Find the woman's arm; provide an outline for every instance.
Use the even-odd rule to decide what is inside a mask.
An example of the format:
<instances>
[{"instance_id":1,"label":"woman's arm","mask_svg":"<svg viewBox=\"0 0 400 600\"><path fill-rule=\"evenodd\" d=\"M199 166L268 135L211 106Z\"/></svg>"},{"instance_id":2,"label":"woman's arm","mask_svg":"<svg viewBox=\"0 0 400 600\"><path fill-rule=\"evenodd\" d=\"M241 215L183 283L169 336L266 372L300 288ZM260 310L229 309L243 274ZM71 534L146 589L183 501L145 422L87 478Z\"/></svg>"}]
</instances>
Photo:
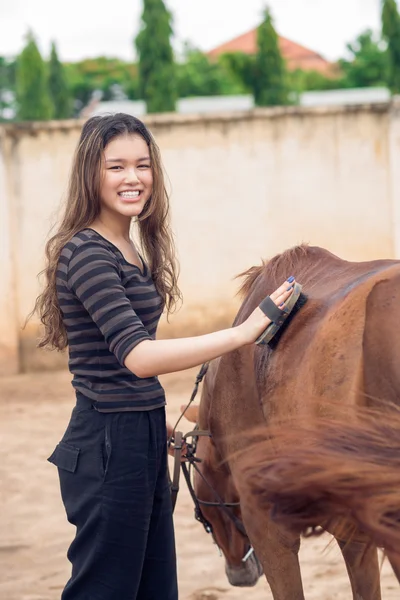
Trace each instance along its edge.
<instances>
[{"instance_id":1,"label":"woman's arm","mask_svg":"<svg viewBox=\"0 0 400 600\"><path fill-rule=\"evenodd\" d=\"M249 317L241 325L212 333L194 337L165 340L143 340L131 350L125 359L125 366L138 377L145 378L183 370L199 365L248 344L253 343L272 321L257 307ZM293 290L294 281L290 282L286 281L270 297L278 306L287 300Z\"/></svg>"}]
</instances>

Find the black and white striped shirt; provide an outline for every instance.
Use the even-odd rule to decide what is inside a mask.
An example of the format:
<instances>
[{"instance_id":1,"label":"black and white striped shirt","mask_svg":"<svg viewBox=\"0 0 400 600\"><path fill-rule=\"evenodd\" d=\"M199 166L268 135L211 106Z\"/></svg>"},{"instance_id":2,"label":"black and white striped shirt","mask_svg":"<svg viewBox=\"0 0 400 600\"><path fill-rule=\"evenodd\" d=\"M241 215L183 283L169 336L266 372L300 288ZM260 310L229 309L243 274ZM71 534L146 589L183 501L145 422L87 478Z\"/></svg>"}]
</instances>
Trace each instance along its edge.
<instances>
[{"instance_id":1,"label":"black and white striped shirt","mask_svg":"<svg viewBox=\"0 0 400 600\"><path fill-rule=\"evenodd\" d=\"M157 377L139 378L124 366L124 360L131 350L142 341L155 338L157 325L163 309L162 300L158 294L146 265L143 272L138 267L127 262L118 248L92 229L85 229L77 234L64 246L59 259L56 282L58 299L67 333L69 349L69 367L73 377L72 384L77 391L93 401L95 408L101 412L149 410L165 405L165 393Z\"/></svg>"}]
</instances>

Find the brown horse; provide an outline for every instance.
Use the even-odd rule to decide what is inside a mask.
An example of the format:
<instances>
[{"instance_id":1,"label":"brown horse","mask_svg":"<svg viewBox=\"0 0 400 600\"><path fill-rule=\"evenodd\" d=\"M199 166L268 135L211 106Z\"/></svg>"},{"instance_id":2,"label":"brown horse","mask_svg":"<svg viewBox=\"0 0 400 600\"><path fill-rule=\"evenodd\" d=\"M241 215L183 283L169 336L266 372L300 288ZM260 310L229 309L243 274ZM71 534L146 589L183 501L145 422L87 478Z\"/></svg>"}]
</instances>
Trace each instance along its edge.
<instances>
[{"instance_id":1,"label":"brown horse","mask_svg":"<svg viewBox=\"0 0 400 600\"><path fill-rule=\"evenodd\" d=\"M267 437L265 428L254 433L255 442L251 451L251 459L247 453L242 455L240 479L246 480L246 494L259 496L259 506L273 512L275 521L287 527L299 529L307 536L320 534L318 526L328 529L333 525L353 523L354 530L359 529L367 533L372 543L385 549L399 583L400 574L400 412L397 406L384 402L379 410L361 409L348 411L333 418L315 418L306 422L288 423L268 429Z\"/></svg>"},{"instance_id":2,"label":"brown horse","mask_svg":"<svg viewBox=\"0 0 400 600\"><path fill-rule=\"evenodd\" d=\"M263 462L263 449L249 446L254 428L275 426L287 420L306 421L337 416L345 407L378 407L380 398L398 404L400 396L400 339L395 330L396 323L400 323L400 261L380 260L368 262L347 262L320 248L300 246L248 271L241 290L245 298L235 322L240 324L267 294L271 293L282 279L292 274L302 283L309 300L288 324L274 347L250 345L213 362L205 380L198 418L200 428L211 430L212 439L200 438L197 453L202 460L201 469L209 484L200 477L195 477L195 491L200 500L214 501L213 487L225 503L240 500L240 509L233 509L244 524L248 536L243 535L224 511L216 507L203 506L203 513L213 527L215 539L225 555L227 576L233 585L254 585L263 569L275 600L304 600L298 554L303 523L277 518L271 510L271 498L262 493L268 458ZM311 525L322 525L336 537L346 563L354 600L377 600L381 598L377 552L366 532L357 527L356 520L332 521L324 518L320 524L312 521ZM256 555L243 562L250 543L254 547ZM268 430L257 439L268 440Z\"/></svg>"}]
</instances>

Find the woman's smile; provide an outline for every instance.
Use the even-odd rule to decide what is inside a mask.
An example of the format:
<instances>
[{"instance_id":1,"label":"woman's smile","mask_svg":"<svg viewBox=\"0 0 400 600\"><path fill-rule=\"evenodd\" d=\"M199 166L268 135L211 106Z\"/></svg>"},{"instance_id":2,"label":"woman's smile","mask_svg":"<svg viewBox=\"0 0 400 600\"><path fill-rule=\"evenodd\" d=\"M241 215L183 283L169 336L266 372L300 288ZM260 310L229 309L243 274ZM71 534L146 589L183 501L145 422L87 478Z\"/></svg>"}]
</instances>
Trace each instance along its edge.
<instances>
[{"instance_id":1,"label":"woman's smile","mask_svg":"<svg viewBox=\"0 0 400 600\"><path fill-rule=\"evenodd\" d=\"M130 202L135 202L140 200L142 195L142 190L134 190L130 191L126 190L124 191L118 192L118 196L125 202L132 203Z\"/></svg>"}]
</instances>

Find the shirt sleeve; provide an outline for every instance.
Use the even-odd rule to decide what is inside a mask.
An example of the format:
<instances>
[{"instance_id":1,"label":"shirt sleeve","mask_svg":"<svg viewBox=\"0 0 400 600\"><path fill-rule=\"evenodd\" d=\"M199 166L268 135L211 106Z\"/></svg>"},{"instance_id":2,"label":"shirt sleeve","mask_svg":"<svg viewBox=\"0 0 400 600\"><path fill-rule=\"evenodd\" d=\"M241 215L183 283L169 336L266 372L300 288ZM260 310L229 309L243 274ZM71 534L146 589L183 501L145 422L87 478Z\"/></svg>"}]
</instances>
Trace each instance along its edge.
<instances>
[{"instance_id":1,"label":"shirt sleeve","mask_svg":"<svg viewBox=\"0 0 400 600\"><path fill-rule=\"evenodd\" d=\"M122 284L118 262L109 250L94 240L90 240L76 247L69 260L67 282L69 288L81 302L88 313L103 335L110 351L114 353L119 363L123 366L126 357L132 349L142 341L152 338L135 312Z\"/></svg>"}]
</instances>

